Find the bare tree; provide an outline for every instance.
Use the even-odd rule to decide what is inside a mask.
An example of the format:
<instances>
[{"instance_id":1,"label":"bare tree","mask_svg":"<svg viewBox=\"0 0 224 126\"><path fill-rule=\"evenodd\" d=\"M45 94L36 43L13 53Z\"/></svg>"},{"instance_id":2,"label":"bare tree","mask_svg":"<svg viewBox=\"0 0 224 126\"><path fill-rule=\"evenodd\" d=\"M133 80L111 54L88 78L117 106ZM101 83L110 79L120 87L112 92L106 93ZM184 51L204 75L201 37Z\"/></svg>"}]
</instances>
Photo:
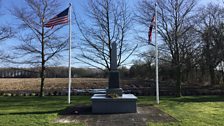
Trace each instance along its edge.
<instances>
[{"instance_id":1,"label":"bare tree","mask_svg":"<svg viewBox=\"0 0 224 126\"><path fill-rule=\"evenodd\" d=\"M12 37L13 35L12 29L9 27L5 26L1 26L0 29L0 42L1 42L7 39Z\"/></svg>"},{"instance_id":2,"label":"bare tree","mask_svg":"<svg viewBox=\"0 0 224 126\"><path fill-rule=\"evenodd\" d=\"M11 11L13 16L14 15L21 23L18 28L18 29L22 31L18 36L18 38L21 42L20 46L15 47L17 56L21 56L22 57L21 62L16 62L19 63L33 65L39 67L40 67L39 73L40 73L41 82L40 87L40 96L44 96L44 85L46 65L57 59L63 55L59 53L65 50L67 45L67 39L66 41L62 34L60 35L56 33L65 25L55 27L54 29L47 29L43 26L47 21L58 13L59 3L57 0L26 0L26 6L23 8L14 7L12 11Z\"/></svg>"},{"instance_id":3,"label":"bare tree","mask_svg":"<svg viewBox=\"0 0 224 126\"><path fill-rule=\"evenodd\" d=\"M0 29L0 43L7 39L11 38L12 36L13 38L14 32L12 30L12 28L8 26L1 24ZM6 60L9 56L5 54L3 50L0 50L0 61ZM1 16L2 16L1 12L0 15ZM1 0L0 0L0 4L1 2ZM0 7L1 9L1 4Z\"/></svg>"},{"instance_id":4,"label":"bare tree","mask_svg":"<svg viewBox=\"0 0 224 126\"><path fill-rule=\"evenodd\" d=\"M117 42L118 59L117 63L119 67L127 60L137 47L137 45L134 45L128 42L128 33L131 27L132 16L130 11L125 1L107 0L89 0L87 10L88 19L87 24L85 24L76 18L78 25L80 31L82 36L81 41L82 43L79 48L81 51L81 53L77 59L80 61L92 66L102 69L106 68L106 69L110 70L111 54L111 45L113 42Z\"/></svg>"},{"instance_id":5,"label":"bare tree","mask_svg":"<svg viewBox=\"0 0 224 126\"><path fill-rule=\"evenodd\" d=\"M224 60L224 50L223 52L224 45L223 41L224 33L223 35L224 25L224 21L223 23L224 15L224 8L217 4L213 4L209 3L206 7L201 7L198 12L198 16L197 19L198 23L197 27L197 31L200 33L202 41L201 44L201 58L205 60L204 61L208 69L210 76L210 84L216 84L215 72L215 68L216 68L218 64Z\"/></svg>"},{"instance_id":6,"label":"bare tree","mask_svg":"<svg viewBox=\"0 0 224 126\"><path fill-rule=\"evenodd\" d=\"M181 57L182 53L183 53L181 48L185 46L183 44L186 42L182 39L185 34L193 27L190 21L192 14L193 8L195 7L196 1L197 0L166 0L160 1L158 0L158 32L164 43L163 48L168 51L172 58L172 65L176 72L176 94L177 96L181 96L181 86L182 66L182 62ZM141 0L139 4L139 10L136 16L139 23L146 27L148 27L150 23L150 21L154 12L154 7L155 1L153 0Z\"/></svg>"},{"instance_id":7,"label":"bare tree","mask_svg":"<svg viewBox=\"0 0 224 126\"><path fill-rule=\"evenodd\" d=\"M7 39L11 38L12 36L13 38L14 33L12 31L11 27L5 26L0 26L0 43ZM0 50L0 61L7 61L10 56L8 54L4 53L4 50Z\"/></svg>"}]
</instances>

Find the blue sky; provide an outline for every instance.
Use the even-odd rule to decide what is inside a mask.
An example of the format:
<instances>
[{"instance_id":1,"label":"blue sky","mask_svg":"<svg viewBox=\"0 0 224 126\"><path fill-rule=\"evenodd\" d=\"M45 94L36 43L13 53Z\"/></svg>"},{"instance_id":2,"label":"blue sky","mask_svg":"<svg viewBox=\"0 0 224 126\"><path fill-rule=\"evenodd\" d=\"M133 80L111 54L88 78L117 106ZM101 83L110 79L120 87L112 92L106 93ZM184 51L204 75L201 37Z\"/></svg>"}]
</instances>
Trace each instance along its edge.
<instances>
[{"instance_id":1,"label":"blue sky","mask_svg":"<svg viewBox=\"0 0 224 126\"><path fill-rule=\"evenodd\" d=\"M25 4L24 0L2 0L0 6L1 14L2 14L0 18L0 24L16 25L17 23L16 19L12 16L10 15L8 10L14 6L23 7ZM86 10L85 6L87 5L88 1L89 0L60 0L63 1L61 5L61 9L57 11L59 12L63 10L67 7L68 7L69 3L72 3L74 11L80 15L85 15L85 10ZM6 41L5 42L0 44L0 49L9 49L12 45L16 46L14 45L21 44L15 39L11 39ZM205 5L210 2L215 3L220 3L223 1L221 0L200 0L199 5ZM136 9L136 5L139 0L127 0L128 4L130 5L132 9ZM77 63L75 62L77 61L73 61L73 66L78 67L85 67L85 65ZM67 66L67 58L64 58L66 59L62 60L66 62L61 62L61 65ZM74 46L76 44L75 41L78 41L76 37L74 36L73 36L75 39L73 41ZM77 34L76 30L78 30L76 26L73 27L76 29L73 29L77 36ZM73 50L73 56L75 56L75 51L77 50ZM132 59L128 60L131 61ZM67 32L66 30L65 32Z\"/></svg>"}]
</instances>

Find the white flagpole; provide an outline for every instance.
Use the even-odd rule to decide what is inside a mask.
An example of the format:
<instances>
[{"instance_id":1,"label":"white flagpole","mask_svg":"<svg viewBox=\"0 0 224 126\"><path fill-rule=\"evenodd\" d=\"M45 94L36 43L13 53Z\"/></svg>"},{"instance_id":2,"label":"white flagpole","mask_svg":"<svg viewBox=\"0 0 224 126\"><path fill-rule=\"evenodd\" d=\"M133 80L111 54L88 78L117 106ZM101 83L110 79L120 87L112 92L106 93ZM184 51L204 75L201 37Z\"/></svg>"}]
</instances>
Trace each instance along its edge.
<instances>
[{"instance_id":1,"label":"white flagpole","mask_svg":"<svg viewBox=\"0 0 224 126\"><path fill-rule=\"evenodd\" d=\"M72 42L71 37L71 18L72 6L70 2L69 4L69 76L68 91L68 104L72 103L71 102L70 100L71 88L71 40Z\"/></svg>"},{"instance_id":2,"label":"white flagpole","mask_svg":"<svg viewBox=\"0 0 224 126\"><path fill-rule=\"evenodd\" d=\"M159 82L158 67L158 50L157 35L157 0L156 0L155 9L155 48L156 62L156 99L158 105L159 103Z\"/></svg>"}]
</instances>

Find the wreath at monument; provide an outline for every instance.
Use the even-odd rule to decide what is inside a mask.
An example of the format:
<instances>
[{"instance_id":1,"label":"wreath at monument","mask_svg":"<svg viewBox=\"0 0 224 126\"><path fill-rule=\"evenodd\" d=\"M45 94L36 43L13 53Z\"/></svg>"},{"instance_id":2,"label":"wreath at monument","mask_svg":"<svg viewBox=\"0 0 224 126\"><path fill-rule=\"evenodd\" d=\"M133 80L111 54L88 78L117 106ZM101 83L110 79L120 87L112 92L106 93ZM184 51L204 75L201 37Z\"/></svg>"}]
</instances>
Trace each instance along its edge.
<instances>
[{"instance_id":1,"label":"wreath at monument","mask_svg":"<svg viewBox=\"0 0 224 126\"><path fill-rule=\"evenodd\" d=\"M108 97L114 99L119 97L120 96L116 93L110 92L112 93L108 93L107 96Z\"/></svg>"}]
</instances>

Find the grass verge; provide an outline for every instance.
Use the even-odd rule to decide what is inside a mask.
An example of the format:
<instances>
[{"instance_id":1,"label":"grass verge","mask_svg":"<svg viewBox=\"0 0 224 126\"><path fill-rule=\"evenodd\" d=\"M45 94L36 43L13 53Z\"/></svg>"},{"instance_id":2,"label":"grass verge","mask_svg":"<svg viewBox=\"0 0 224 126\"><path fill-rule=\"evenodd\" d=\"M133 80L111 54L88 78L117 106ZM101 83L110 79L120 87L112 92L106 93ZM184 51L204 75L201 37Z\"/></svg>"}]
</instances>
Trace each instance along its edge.
<instances>
[{"instance_id":1,"label":"grass verge","mask_svg":"<svg viewBox=\"0 0 224 126\"><path fill-rule=\"evenodd\" d=\"M155 102L155 97L138 97L138 105L152 105L162 110L168 114L172 116L178 120L178 122L172 123L161 123L149 122L149 125L156 126L180 125L187 126L198 125L196 126L213 125L224 125L224 96L190 96L186 97L177 98L171 97L161 97L160 103L158 106ZM67 97L63 96L55 96L41 97L43 98L33 96L25 97L21 96L15 97L6 97L0 96L0 125L3 126L31 126L29 125L36 126L61 126L65 125L67 126L71 125L76 126L81 126L84 124L64 124L54 123L55 118L57 118L59 112L63 110L70 105L67 104ZM72 106L78 104L90 104L90 97L86 96L72 96Z\"/></svg>"}]
</instances>

